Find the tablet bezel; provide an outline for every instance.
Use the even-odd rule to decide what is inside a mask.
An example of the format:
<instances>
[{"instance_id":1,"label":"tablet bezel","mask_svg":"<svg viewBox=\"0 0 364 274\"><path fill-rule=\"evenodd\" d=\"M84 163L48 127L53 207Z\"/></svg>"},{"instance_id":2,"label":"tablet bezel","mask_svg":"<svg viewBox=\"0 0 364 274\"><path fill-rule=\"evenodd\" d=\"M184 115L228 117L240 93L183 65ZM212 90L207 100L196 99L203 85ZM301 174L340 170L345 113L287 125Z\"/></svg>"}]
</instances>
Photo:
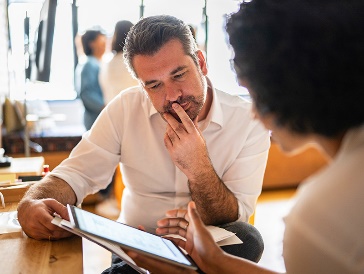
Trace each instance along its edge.
<instances>
[{"instance_id":1,"label":"tablet bezel","mask_svg":"<svg viewBox=\"0 0 364 274\"><path fill-rule=\"evenodd\" d=\"M136 251L146 255L175 265L180 266L194 270L197 270L198 268L191 258L185 254L183 252L175 243L168 239L163 238L164 241L167 241L176 247L176 251L186 259L190 264L186 264L181 262L175 261L165 257L160 256L138 248L131 246L125 244L108 238L84 229L80 227L80 224L77 218L77 209L80 213L84 212L92 215L93 218L99 218L106 219L112 221L112 220L82 209L72 205L67 205L69 215L71 223L76 229L85 234L88 234L93 236L113 243L121 246L122 248ZM159 236L153 234L119 222L113 221L118 225L127 226L138 231L138 233L144 233L159 237Z\"/></svg>"}]
</instances>

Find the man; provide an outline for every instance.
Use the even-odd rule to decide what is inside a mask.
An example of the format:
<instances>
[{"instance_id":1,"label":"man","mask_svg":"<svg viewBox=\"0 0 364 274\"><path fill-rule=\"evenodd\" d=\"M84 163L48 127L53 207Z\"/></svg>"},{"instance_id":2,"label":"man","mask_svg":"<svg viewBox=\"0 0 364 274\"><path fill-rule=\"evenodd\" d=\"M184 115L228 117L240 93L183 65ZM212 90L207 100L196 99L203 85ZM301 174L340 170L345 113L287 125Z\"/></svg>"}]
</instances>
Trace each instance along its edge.
<instances>
[{"instance_id":1,"label":"man","mask_svg":"<svg viewBox=\"0 0 364 274\"><path fill-rule=\"evenodd\" d=\"M107 105L94 124L64 162L52 171L51 175L31 188L19 205L19 220L26 234L37 239L58 239L69 235L50 223L54 212L68 219L64 204L80 204L85 196L106 187L111 178L116 166L120 161L125 187L122 200L122 210L119 220L133 226L143 225L148 231L156 232L157 222L170 209L185 208L190 200L194 200L205 224L217 225L234 232L243 240L243 244L223 247L226 251L258 262L263 249L262 237L253 227L245 223L253 212L257 198L260 194L270 141L268 133L258 122L253 121L250 112L251 105L237 96L233 96L215 89L208 78L206 61L202 53L197 47L188 26L178 19L171 16L155 16L142 19L129 31L124 50L125 60L132 73L139 81L141 86L125 90ZM177 218L175 223L166 224L170 228L187 228L189 224Z\"/></svg>"}]
</instances>

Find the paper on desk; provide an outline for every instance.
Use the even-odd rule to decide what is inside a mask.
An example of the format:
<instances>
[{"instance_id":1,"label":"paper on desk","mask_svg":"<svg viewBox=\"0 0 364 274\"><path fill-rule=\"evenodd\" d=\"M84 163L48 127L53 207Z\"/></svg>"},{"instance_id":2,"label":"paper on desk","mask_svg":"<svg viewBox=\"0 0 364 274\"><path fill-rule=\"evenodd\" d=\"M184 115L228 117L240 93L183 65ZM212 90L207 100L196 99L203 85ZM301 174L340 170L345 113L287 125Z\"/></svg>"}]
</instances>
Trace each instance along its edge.
<instances>
[{"instance_id":1,"label":"paper on desk","mask_svg":"<svg viewBox=\"0 0 364 274\"><path fill-rule=\"evenodd\" d=\"M0 234L11 233L16 232L20 232L22 229L18 221L17 216L17 211L11 211L7 212L0 212Z\"/></svg>"},{"instance_id":2,"label":"paper on desk","mask_svg":"<svg viewBox=\"0 0 364 274\"><path fill-rule=\"evenodd\" d=\"M26 187L30 185L34 184L34 181L25 182L17 181L12 182L8 181L4 181L0 182L0 190L5 189L11 189L15 188Z\"/></svg>"}]
</instances>

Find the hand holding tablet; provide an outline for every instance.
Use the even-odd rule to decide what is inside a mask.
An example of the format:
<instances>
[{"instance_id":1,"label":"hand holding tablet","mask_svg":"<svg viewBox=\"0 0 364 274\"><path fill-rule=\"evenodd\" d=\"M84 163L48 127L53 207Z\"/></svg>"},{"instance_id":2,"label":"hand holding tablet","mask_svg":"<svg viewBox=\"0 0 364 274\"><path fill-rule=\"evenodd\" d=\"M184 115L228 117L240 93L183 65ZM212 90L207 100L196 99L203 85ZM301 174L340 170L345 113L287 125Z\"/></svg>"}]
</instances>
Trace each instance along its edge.
<instances>
[{"instance_id":1,"label":"hand holding tablet","mask_svg":"<svg viewBox=\"0 0 364 274\"><path fill-rule=\"evenodd\" d=\"M75 206L67 205L70 221L72 228L66 229L78 235L89 239L108 249L113 252L116 252L105 246L105 242L114 246L116 245L125 249L134 250L155 258L180 266L196 270L197 268L193 261L184 254L182 250L171 241L161 237L138 229L109 219L97 215L81 209ZM123 256L128 256L123 252L118 255L124 260ZM60 223L62 228L67 225Z\"/></svg>"}]
</instances>

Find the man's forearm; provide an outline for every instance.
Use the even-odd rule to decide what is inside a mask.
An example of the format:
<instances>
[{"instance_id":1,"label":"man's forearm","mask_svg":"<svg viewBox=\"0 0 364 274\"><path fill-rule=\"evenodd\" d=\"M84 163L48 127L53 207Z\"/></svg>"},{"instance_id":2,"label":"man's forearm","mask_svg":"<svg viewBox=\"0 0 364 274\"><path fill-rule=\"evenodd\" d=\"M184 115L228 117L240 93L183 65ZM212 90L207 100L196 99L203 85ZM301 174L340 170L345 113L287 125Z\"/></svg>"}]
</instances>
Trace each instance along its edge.
<instances>
[{"instance_id":1,"label":"man's forearm","mask_svg":"<svg viewBox=\"0 0 364 274\"><path fill-rule=\"evenodd\" d=\"M38 182L30 187L22 200L33 199L39 200L37 199L53 198L64 205L69 204L76 204L76 196L72 188L63 180L57 177L51 176L47 176L47 177Z\"/></svg>"},{"instance_id":2,"label":"man's forearm","mask_svg":"<svg viewBox=\"0 0 364 274\"><path fill-rule=\"evenodd\" d=\"M237 200L233 193L230 191L216 173L214 169L211 166L211 170L202 174L195 179L189 180L189 186L192 200L194 201L203 221L207 225L217 225L235 221L238 219L239 212L239 208Z\"/></svg>"}]
</instances>

